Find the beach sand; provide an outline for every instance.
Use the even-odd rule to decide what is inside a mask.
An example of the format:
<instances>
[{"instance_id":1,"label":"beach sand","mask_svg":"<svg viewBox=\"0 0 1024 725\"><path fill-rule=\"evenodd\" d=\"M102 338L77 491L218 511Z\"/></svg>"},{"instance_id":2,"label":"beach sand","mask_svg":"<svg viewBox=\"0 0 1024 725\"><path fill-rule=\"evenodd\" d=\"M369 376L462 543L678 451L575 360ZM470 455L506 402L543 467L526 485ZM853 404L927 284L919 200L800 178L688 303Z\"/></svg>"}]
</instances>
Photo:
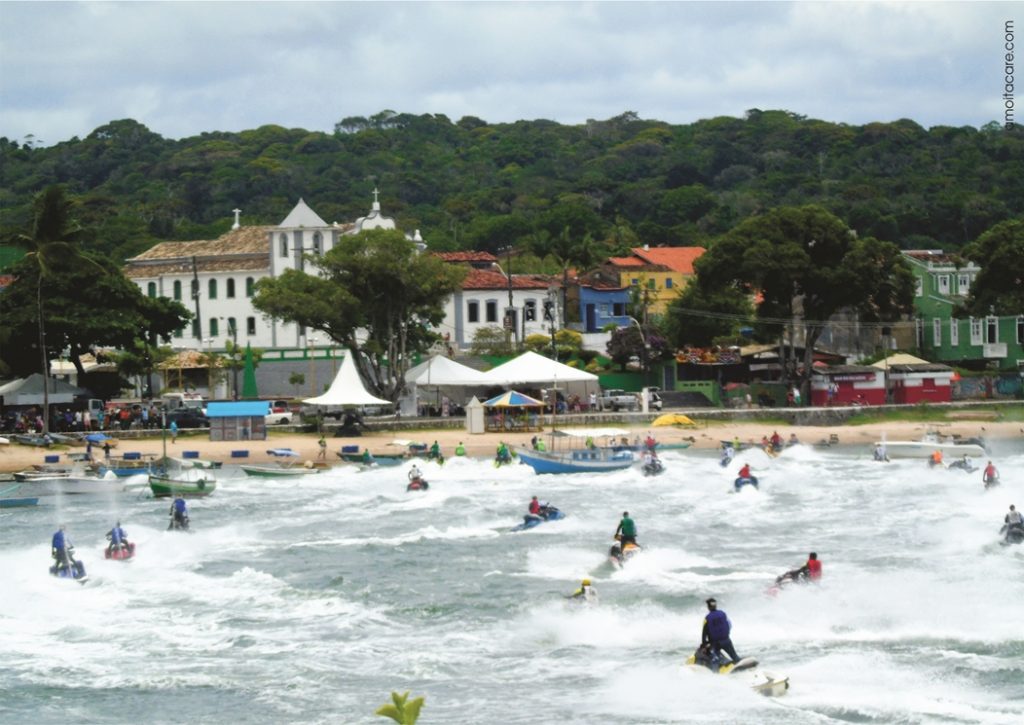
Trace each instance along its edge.
<instances>
[{"instance_id":1,"label":"beach sand","mask_svg":"<svg viewBox=\"0 0 1024 725\"><path fill-rule=\"evenodd\" d=\"M835 434L841 446L863 446L865 451L884 434L887 440L917 440L928 431L937 431L943 435L982 436L990 441L1013 440L1024 442L1021 423L981 421L887 422L848 426L772 426L761 423L727 421L710 423L698 420L694 427L614 426L629 431L630 440L638 436L642 439L649 433L664 444L691 441L693 449L717 449L722 441L737 437L743 442L758 442L776 430L785 441L794 432L800 442L807 444L826 442ZM471 435L464 430L375 431L355 438L326 437L328 463L342 463L337 455L343 445L357 445L377 454L402 452L406 449L394 441L413 441L430 445L436 440L447 458L454 455L455 448L461 441L470 457L492 457L500 441L513 445L528 445L533 433L491 433ZM273 458L266 450L274 448L290 448L298 452L301 460L316 460L319 450L318 435L272 431L267 441L250 441L210 442L206 433L180 433L175 444L167 441L167 455L181 457L183 451L197 451L200 458L231 463L243 460L230 458L232 450L249 450L248 462L263 462ZM0 472L15 472L43 463L45 455L60 454L60 462L65 462L67 453L84 451L79 447L56 447L49 450L12 443L0 446ZM147 439L121 439L112 452L116 457L128 451L160 455L164 446L158 435ZM102 458L103 451L94 447L93 458Z\"/></svg>"}]
</instances>

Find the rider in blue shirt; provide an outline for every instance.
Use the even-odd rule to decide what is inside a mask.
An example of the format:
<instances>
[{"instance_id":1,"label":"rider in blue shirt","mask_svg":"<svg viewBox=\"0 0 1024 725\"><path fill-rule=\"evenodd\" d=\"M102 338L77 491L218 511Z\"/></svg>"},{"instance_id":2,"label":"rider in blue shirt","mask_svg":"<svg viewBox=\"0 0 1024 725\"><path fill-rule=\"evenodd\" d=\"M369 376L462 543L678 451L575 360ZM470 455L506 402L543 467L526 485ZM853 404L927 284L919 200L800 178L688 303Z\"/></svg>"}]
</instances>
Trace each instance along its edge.
<instances>
[{"instance_id":1,"label":"rider in blue shirt","mask_svg":"<svg viewBox=\"0 0 1024 725\"><path fill-rule=\"evenodd\" d=\"M66 528L64 524L61 524L57 532L55 532L52 538L51 549L51 554L60 568L71 568L70 551L73 547L69 538L65 532Z\"/></svg>"},{"instance_id":2,"label":"rider in blue shirt","mask_svg":"<svg viewBox=\"0 0 1024 725\"><path fill-rule=\"evenodd\" d=\"M112 551L116 549L124 548L128 548L128 543L125 532L121 527L119 520L109 533L107 533L106 538L111 542L108 546L108 551Z\"/></svg>"},{"instance_id":3,"label":"rider in blue shirt","mask_svg":"<svg viewBox=\"0 0 1024 725\"><path fill-rule=\"evenodd\" d=\"M170 514L173 518L172 525L177 525L180 527L184 527L188 519L188 514L186 502L181 496L177 496L173 502L171 507Z\"/></svg>"},{"instance_id":4,"label":"rider in blue shirt","mask_svg":"<svg viewBox=\"0 0 1024 725\"><path fill-rule=\"evenodd\" d=\"M731 624L725 612L717 609L717 603L714 598L710 598L705 601L709 611L704 621L702 636L702 645L709 645L714 654L720 654L722 649L729 655L735 665L740 659L730 639Z\"/></svg>"}]
</instances>

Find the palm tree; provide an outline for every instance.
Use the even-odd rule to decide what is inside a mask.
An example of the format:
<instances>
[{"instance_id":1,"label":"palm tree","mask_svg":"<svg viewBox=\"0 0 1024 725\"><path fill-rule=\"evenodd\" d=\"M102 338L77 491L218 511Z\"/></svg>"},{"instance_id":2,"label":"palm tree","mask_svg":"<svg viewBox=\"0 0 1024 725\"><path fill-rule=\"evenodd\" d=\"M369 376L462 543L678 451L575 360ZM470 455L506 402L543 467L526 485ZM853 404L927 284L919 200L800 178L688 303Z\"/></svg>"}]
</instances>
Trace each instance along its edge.
<instances>
[{"instance_id":1,"label":"palm tree","mask_svg":"<svg viewBox=\"0 0 1024 725\"><path fill-rule=\"evenodd\" d=\"M42 289L44 279L50 276L56 266L67 265L69 261L80 257L75 243L81 234L81 229L72 218L72 201L68 198L63 185L54 185L39 193L33 203L33 223L31 235L20 235L19 240L27 250L26 258L34 263L37 273L37 312L39 324L39 343L44 380L43 407L44 432L49 431L49 365L46 342L44 310Z\"/></svg>"}]
</instances>

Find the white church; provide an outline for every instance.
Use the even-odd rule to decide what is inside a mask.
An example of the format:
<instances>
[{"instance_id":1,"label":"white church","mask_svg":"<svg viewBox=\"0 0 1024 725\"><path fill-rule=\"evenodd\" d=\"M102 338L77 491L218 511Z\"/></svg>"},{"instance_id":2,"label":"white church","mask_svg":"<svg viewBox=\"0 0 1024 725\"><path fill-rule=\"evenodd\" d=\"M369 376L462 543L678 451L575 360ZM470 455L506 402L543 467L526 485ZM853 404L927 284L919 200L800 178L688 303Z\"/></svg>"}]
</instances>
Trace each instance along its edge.
<instances>
[{"instance_id":1,"label":"white church","mask_svg":"<svg viewBox=\"0 0 1024 725\"><path fill-rule=\"evenodd\" d=\"M278 226L241 226L238 208L232 230L214 240L163 242L127 261L124 272L148 296L175 299L196 315L191 326L176 333L171 344L176 350L223 351L229 339L243 347L248 344L271 353L268 358L307 358L312 350L314 358L334 358L333 343L317 333L264 316L251 305L257 280L278 276L288 268L317 273L305 260L303 254L320 255L332 249L341 237L372 229L397 229L394 219L383 215L376 188L370 213L349 224L327 223L301 199ZM484 252L440 253L446 261L471 267L463 288L445 303L445 319L437 330L453 352L470 348L476 329L488 326L507 326L516 343L535 333L549 333L550 323L541 312L559 300L550 279L540 275L508 275L495 256ZM406 235L422 253L427 247L417 231Z\"/></svg>"}]
</instances>

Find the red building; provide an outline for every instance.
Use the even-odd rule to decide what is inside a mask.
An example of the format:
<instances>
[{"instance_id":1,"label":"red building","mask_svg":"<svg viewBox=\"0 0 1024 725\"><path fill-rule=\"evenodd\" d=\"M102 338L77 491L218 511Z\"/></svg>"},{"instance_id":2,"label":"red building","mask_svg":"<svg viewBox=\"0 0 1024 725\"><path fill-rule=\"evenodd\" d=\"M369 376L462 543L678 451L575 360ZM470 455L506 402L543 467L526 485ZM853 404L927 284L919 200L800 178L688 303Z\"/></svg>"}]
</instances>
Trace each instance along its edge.
<instances>
[{"instance_id":1,"label":"red building","mask_svg":"<svg viewBox=\"0 0 1024 725\"><path fill-rule=\"evenodd\" d=\"M811 406L839 405L881 405L886 403L885 371L869 366L847 365L815 367L811 381Z\"/></svg>"},{"instance_id":2,"label":"red building","mask_svg":"<svg viewBox=\"0 0 1024 725\"><path fill-rule=\"evenodd\" d=\"M950 402L952 398L952 385L953 369L945 365L933 363L922 363L920 364L897 364L888 366L889 383L894 403L914 404L924 402Z\"/></svg>"}]
</instances>

